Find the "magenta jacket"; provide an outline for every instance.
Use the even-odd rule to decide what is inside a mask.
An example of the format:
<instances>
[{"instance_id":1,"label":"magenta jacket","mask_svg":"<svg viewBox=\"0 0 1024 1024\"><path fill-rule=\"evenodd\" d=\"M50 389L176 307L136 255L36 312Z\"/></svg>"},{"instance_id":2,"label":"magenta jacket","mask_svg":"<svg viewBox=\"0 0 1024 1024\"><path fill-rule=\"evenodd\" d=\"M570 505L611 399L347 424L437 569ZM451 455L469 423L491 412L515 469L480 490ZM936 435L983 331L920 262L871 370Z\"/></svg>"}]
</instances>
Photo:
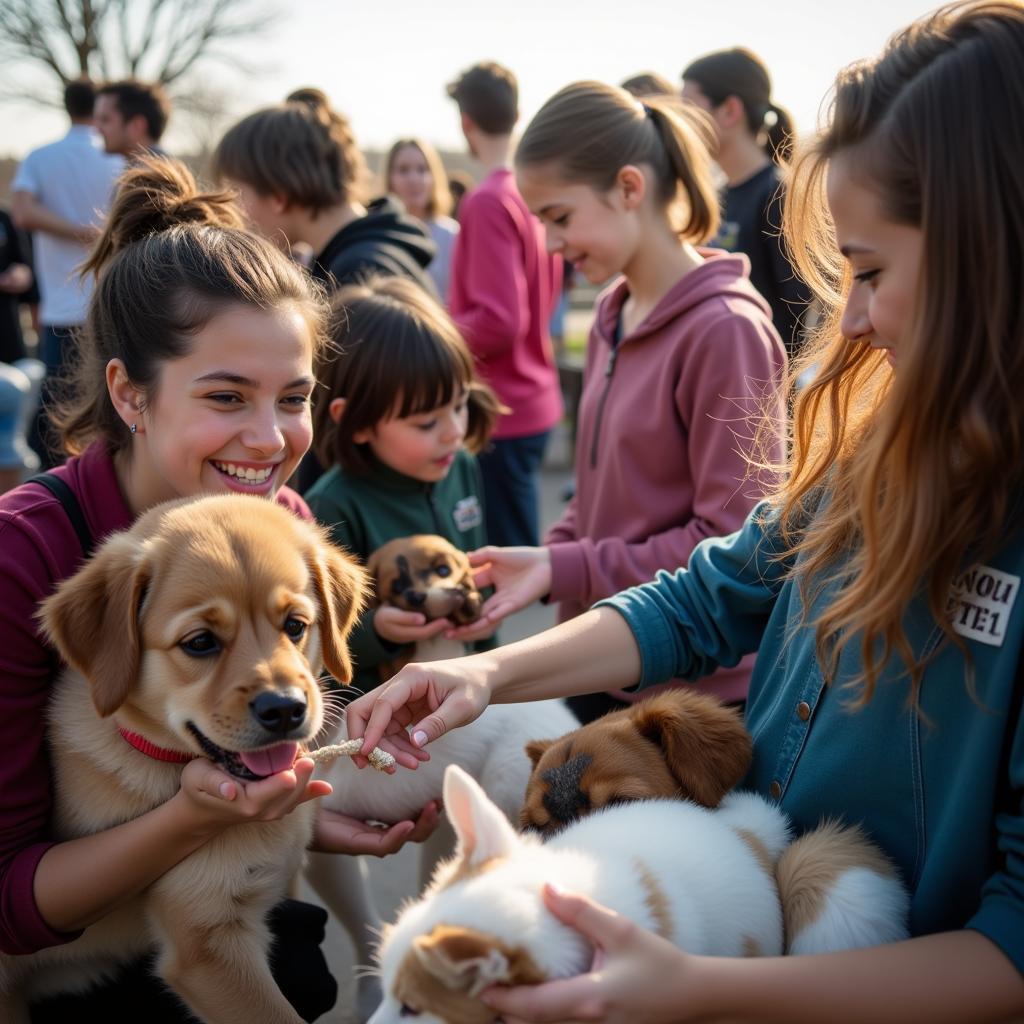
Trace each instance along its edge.
<instances>
[{"instance_id":1,"label":"magenta jacket","mask_svg":"<svg viewBox=\"0 0 1024 1024\"><path fill-rule=\"evenodd\" d=\"M56 653L44 642L34 617L39 602L52 593L60 582L74 573L82 560L81 546L64 509L50 492L38 485L21 486L0 497L0 775L0 951L10 954L25 954L72 940L82 933L57 933L40 916L33 895L33 877L40 858L54 842L47 829L51 804L51 775L45 747L45 710L53 677L61 669ZM110 455L97 443L56 470L76 494L96 545L112 532L130 527L134 518L120 490ZM307 519L313 518L306 505L295 493L283 487L276 499Z\"/></svg>"},{"instance_id":2,"label":"magenta jacket","mask_svg":"<svg viewBox=\"0 0 1024 1024\"><path fill-rule=\"evenodd\" d=\"M563 409L560 386L549 333L549 321L560 295L562 259L547 253L543 229L522 200L510 169L500 169L491 173L480 185L463 199L459 213L460 228L452 257L449 309L475 357L478 372L512 411L501 418L493 435L498 439L522 437L547 431L561 419Z\"/></svg>"},{"instance_id":3,"label":"magenta jacket","mask_svg":"<svg viewBox=\"0 0 1024 1024\"><path fill-rule=\"evenodd\" d=\"M574 617L600 599L654 578L656 572L685 566L694 547L704 538L736 531L772 481L747 465L760 413L767 411L779 424L771 459L781 460L785 408L780 387L786 357L767 304L749 283L747 257L704 249L705 262L683 277L638 328L612 347L621 310L629 291L622 278L601 294L588 344L576 444L576 494L561 520L548 533L552 570L551 600L560 602L560 620ZM752 657L731 669L722 669L701 684L726 700L744 700L752 666Z\"/></svg>"}]
</instances>

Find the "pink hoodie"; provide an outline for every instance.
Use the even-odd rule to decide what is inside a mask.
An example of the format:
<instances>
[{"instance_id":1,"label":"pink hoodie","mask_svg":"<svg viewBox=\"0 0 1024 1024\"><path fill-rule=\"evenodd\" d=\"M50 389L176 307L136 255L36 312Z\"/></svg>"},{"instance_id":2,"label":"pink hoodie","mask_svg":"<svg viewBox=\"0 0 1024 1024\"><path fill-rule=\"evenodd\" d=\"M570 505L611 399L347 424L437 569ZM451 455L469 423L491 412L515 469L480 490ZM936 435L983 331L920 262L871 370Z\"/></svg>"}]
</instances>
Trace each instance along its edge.
<instances>
[{"instance_id":1,"label":"pink hoodie","mask_svg":"<svg viewBox=\"0 0 1024 1024\"><path fill-rule=\"evenodd\" d=\"M560 602L560 620L572 618L602 598L687 564L692 549L703 539L735 532L772 481L748 466L759 416L766 412L780 424L774 449L758 456L781 460L785 405L779 386L785 365L785 350L774 328L770 308L749 283L747 257L704 249L705 262L683 277L639 326L612 348L620 312L629 290L620 278L601 295L588 344L576 443L576 494L561 520L548 531L553 576L550 600ZM753 658L749 656L734 668L719 670L705 685L726 701L745 699Z\"/></svg>"},{"instance_id":2,"label":"pink hoodie","mask_svg":"<svg viewBox=\"0 0 1024 1024\"><path fill-rule=\"evenodd\" d=\"M549 320L560 295L562 260L546 251L544 232L518 193L512 171L504 167L493 172L462 200L459 231L452 258L449 309L473 354L481 377L491 385L511 412L501 417L493 435L497 439L519 438L547 431L562 418L562 399L549 332Z\"/></svg>"}]
</instances>

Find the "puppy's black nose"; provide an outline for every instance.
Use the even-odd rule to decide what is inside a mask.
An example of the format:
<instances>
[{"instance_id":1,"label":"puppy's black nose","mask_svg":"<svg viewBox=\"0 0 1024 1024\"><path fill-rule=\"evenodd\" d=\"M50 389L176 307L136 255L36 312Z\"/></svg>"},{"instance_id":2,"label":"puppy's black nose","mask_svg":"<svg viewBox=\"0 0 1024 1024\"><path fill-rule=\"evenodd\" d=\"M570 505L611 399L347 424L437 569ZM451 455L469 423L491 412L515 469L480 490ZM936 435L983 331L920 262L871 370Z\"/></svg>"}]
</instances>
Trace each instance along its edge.
<instances>
[{"instance_id":1,"label":"puppy's black nose","mask_svg":"<svg viewBox=\"0 0 1024 1024\"><path fill-rule=\"evenodd\" d=\"M297 690L287 690L283 692L263 692L249 704L255 718L266 730L285 736L303 723L308 708L303 696Z\"/></svg>"},{"instance_id":2,"label":"puppy's black nose","mask_svg":"<svg viewBox=\"0 0 1024 1024\"><path fill-rule=\"evenodd\" d=\"M415 607L423 605L426 600L426 593L411 589L407 589L403 595L404 599L411 605Z\"/></svg>"}]
</instances>

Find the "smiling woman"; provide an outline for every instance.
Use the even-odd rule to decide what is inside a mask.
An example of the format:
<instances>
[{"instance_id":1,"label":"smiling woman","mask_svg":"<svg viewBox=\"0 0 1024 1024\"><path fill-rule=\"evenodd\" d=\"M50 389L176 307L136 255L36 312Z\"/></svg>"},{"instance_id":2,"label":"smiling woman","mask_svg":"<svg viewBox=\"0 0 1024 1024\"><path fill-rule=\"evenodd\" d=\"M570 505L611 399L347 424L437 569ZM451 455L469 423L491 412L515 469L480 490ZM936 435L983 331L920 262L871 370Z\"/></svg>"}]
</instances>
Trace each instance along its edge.
<instances>
[{"instance_id":1,"label":"smiling woman","mask_svg":"<svg viewBox=\"0 0 1024 1024\"><path fill-rule=\"evenodd\" d=\"M304 502L284 485L311 441L310 399L325 310L318 290L295 265L269 243L244 231L228 193L201 193L183 164L154 158L136 164L123 178L105 231L87 265L99 278L82 338L76 376L55 415L68 461L42 482L29 482L0 498L0 744L5 752L0 772L0 952L22 954L67 943L232 825L255 819L274 822L328 789L310 780L312 761L273 762L267 778L238 780L201 755L210 753L197 743L174 796L145 815L87 838L56 843L51 832L52 783L45 745L45 713L59 659L36 621L37 604L73 573L88 550L164 499L237 491L273 499L304 519L312 518ZM300 1015L313 1020L334 1002L336 987L318 950L325 917L319 909L288 901L273 914L282 953L275 962L277 981ZM406 821L385 832L322 810L317 817L317 842L321 849L382 854L398 848L415 827ZM180 1005L172 1005L143 968L130 986L125 976L117 979L118 1004L112 1009L98 996L105 1020L180 1020ZM76 1001L73 1011L63 1006L34 1007L32 1022L62 1020L84 1008ZM3 982L0 976L0 1018L8 1020ZM95 600L104 610L116 604L112 592ZM83 630L88 642L100 642L91 630Z\"/></svg>"}]
</instances>

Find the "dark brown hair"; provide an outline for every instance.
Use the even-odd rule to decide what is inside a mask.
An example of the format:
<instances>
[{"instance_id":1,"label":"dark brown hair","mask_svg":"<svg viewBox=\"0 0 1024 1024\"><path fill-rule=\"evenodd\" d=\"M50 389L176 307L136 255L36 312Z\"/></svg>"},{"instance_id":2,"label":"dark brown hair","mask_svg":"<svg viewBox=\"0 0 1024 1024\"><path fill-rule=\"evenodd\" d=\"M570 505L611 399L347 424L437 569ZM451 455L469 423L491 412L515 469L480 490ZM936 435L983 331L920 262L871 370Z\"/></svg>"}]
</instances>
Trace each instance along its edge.
<instances>
[{"instance_id":1,"label":"dark brown hair","mask_svg":"<svg viewBox=\"0 0 1024 1024\"><path fill-rule=\"evenodd\" d=\"M677 96L677 90L669 80L656 72L646 71L632 76L621 82L621 87L632 95L642 99L654 95Z\"/></svg>"},{"instance_id":2,"label":"dark brown hair","mask_svg":"<svg viewBox=\"0 0 1024 1024\"><path fill-rule=\"evenodd\" d=\"M682 73L682 80L695 82L715 108L732 96L737 97L743 105L748 128L772 159L783 164L790 156L795 135L793 121L788 111L774 103L771 98L772 86L770 75L762 60L750 50L739 47L708 54L692 62Z\"/></svg>"},{"instance_id":3,"label":"dark brown hair","mask_svg":"<svg viewBox=\"0 0 1024 1024\"><path fill-rule=\"evenodd\" d=\"M303 88L291 93L285 103L255 112L232 127L222 138L213 155L213 171L218 180L229 179L249 185L262 195L274 195L315 214L358 198L366 175L365 164L347 119L331 107L324 93L317 89Z\"/></svg>"},{"instance_id":4,"label":"dark brown hair","mask_svg":"<svg viewBox=\"0 0 1024 1024\"><path fill-rule=\"evenodd\" d=\"M649 166L655 177L658 201L671 213L681 238L699 244L713 236L718 228L719 205L711 168L711 151L716 143L713 127L706 113L667 96L651 96L642 102L622 89L592 80L567 85L546 102L527 127L514 154L517 166L549 165L564 181L586 183L602 193L611 189L621 168L628 164Z\"/></svg>"},{"instance_id":5,"label":"dark brown hair","mask_svg":"<svg viewBox=\"0 0 1024 1024\"><path fill-rule=\"evenodd\" d=\"M460 388L467 390L468 422L465 446L473 454L486 446L499 414L504 411L492 390L476 378L472 355L451 319L437 301L408 279L379 276L340 289L332 298L332 348L321 361L316 378L323 386L319 391L313 413L318 456L325 465L340 464L347 472L366 475L374 464L367 445L354 443L353 436L387 419L407 417L431 411L453 400ZM329 413L330 402L337 397L347 399L340 423L333 423Z\"/></svg>"},{"instance_id":6,"label":"dark brown hair","mask_svg":"<svg viewBox=\"0 0 1024 1024\"><path fill-rule=\"evenodd\" d=\"M490 135L507 135L511 133L518 118L518 85L515 75L508 69L494 62L482 62L464 71L457 80L447 85L447 93L458 105L460 112L466 114L483 133Z\"/></svg>"},{"instance_id":7,"label":"dark brown hair","mask_svg":"<svg viewBox=\"0 0 1024 1024\"><path fill-rule=\"evenodd\" d=\"M186 166L171 158L148 156L122 174L105 230L82 270L98 276L79 341L79 355L67 396L53 408L64 451L75 455L95 440L102 440L112 452L127 447L131 435L111 403L104 374L111 359L121 359L129 379L148 402L157 388L162 364L187 354L193 336L218 312L235 303L266 309L294 305L308 321L315 354L325 339L326 304L302 270L269 243L241 229L242 219L229 193L201 192Z\"/></svg>"},{"instance_id":8,"label":"dark brown hair","mask_svg":"<svg viewBox=\"0 0 1024 1024\"><path fill-rule=\"evenodd\" d=\"M111 95L122 118L126 121L141 115L146 121L148 135L155 143L161 138L168 122L170 111L170 102L162 86L157 83L150 83L132 79L128 79L105 84L97 91L97 95Z\"/></svg>"},{"instance_id":9,"label":"dark brown hair","mask_svg":"<svg viewBox=\"0 0 1024 1024\"><path fill-rule=\"evenodd\" d=\"M916 696L924 667L903 630L904 609L921 592L949 642L965 647L950 625L946 602L953 577L997 550L1019 513L1024 467L1024 315L1020 288L1024 273L1024 146L1020 132L1008 128L1024 116L1024 4L987 0L946 6L894 36L878 60L853 65L839 74L828 124L795 159L784 225L799 271L822 303L822 325L792 372L816 371L797 399L789 481L778 499L788 555L799 555L805 607L821 586L841 579L843 587L814 620L819 658L832 679L845 646L856 643L863 663L863 700L869 700L886 659L895 653L904 663ZM824 195L829 162L840 156L855 179L878 197L882 217L922 230L921 271L909 329L901 340L895 373L878 350L842 336L839 323L851 282L850 271L837 249ZM822 492L828 501L805 525Z\"/></svg>"},{"instance_id":10,"label":"dark brown hair","mask_svg":"<svg viewBox=\"0 0 1024 1024\"><path fill-rule=\"evenodd\" d=\"M92 117L96 93L94 84L87 78L80 78L67 82L64 88L63 98L65 109L71 119L81 120Z\"/></svg>"}]
</instances>

